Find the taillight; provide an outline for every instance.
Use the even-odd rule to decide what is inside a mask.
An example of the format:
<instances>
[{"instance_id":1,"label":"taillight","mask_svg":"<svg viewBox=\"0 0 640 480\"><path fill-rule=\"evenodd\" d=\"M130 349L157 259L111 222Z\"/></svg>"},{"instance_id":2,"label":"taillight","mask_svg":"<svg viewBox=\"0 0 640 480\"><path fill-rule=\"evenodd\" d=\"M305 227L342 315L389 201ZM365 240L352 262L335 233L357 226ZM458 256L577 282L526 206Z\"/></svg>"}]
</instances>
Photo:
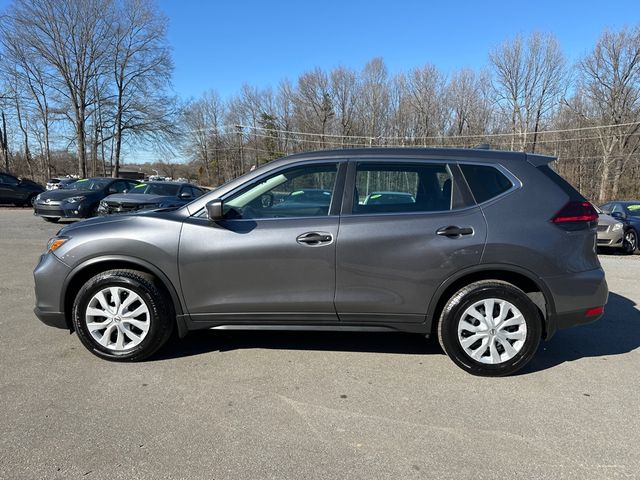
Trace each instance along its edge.
<instances>
[{"instance_id":1,"label":"taillight","mask_svg":"<svg viewBox=\"0 0 640 480\"><path fill-rule=\"evenodd\" d=\"M604 313L604 306L599 306L601 307L596 307L588 309L585 313L585 317L589 317L601 315Z\"/></svg>"},{"instance_id":2,"label":"taillight","mask_svg":"<svg viewBox=\"0 0 640 480\"><path fill-rule=\"evenodd\" d=\"M597 221L598 217L598 214L594 207L588 202L584 201L571 201L564 206L551 220L553 223L582 222L588 222Z\"/></svg>"}]
</instances>

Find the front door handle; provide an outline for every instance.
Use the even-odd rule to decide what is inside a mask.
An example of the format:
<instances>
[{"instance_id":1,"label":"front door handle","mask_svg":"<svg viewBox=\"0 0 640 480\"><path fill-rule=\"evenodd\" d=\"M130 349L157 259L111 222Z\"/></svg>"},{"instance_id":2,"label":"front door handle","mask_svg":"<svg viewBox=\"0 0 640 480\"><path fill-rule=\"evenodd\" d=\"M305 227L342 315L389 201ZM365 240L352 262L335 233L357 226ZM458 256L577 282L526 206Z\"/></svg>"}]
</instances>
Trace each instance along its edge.
<instances>
[{"instance_id":1,"label":"front door handle","mask_svg":"<svg viewBox=\"0 0 640 480\"><path fill-rule=\"evenodd\" d=\"M296 241L300 244L306 246L320 246L329 244L333 241L333 237L330 233L324 232L308 232L302 234L297 237Z\"/></svg>"},{"instance_id":2,"label":"front door handle","mask_svg":"<svg viewBox=\"0 0 640 480\"><path fill-rule=\"evenodd\" d=\"M445 236L449 238L457 238L463 235L471 235L475 231L470 227L449 226L443 227L437 230L436 234L441 236Z\"/></svg>"}]
</instances>

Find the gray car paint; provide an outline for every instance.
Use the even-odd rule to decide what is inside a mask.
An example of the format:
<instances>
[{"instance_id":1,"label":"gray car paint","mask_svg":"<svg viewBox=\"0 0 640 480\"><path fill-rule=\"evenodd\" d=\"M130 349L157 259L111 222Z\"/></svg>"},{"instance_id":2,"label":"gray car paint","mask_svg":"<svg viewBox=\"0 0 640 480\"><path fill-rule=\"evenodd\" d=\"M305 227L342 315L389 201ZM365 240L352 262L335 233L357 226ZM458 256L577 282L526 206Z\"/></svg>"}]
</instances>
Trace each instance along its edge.
<instances>
[{"instance_id":1,"label":"gray car paint","mask_svg":"<svg viewBox=\"0 0 640 480\"><path fill-rule=\"evenodd\" d=\"M335 328L357 325L429 333L435 304L447 285L464 273L486 269L520 272L539 285L546 301L547 322L607 302L606 282L594 251L595 229L568 233L548 221L566 202L568 196L533 167L551 162L552 158L486 150L409 149L362 149L297 155L278 160L230 182L175 211L94 219L66 227L59 234L71 238L53 254L60 262L51 260L52 254L44 255L35 272L38 316L49 324L69 326L68 296L76 293L67 288L86 266L127 262L157 272L178 304L176 310L184 324L181 333L189 329L241 326ZM347 181L341 204L332 204L330 216L293 219L266 219L210 222L203 207L214 198L224 198L242 186L292 165L377 158L386 161L425 161L485 163L498 166L514 177L514 188L497 199L453 211L418 214L348 215L354 187ZM325 231L333 237L329 244L315 249L296 243L296 237L309 231ZM451 238L436 236L434 230L447 225L471 226L475 232L469 237ZM335 195L341 196L346 173L342 168ZM62 281L50 282L52 271ZM581 317L568 323L584 322Z\"/></svg>"}]
</instances>

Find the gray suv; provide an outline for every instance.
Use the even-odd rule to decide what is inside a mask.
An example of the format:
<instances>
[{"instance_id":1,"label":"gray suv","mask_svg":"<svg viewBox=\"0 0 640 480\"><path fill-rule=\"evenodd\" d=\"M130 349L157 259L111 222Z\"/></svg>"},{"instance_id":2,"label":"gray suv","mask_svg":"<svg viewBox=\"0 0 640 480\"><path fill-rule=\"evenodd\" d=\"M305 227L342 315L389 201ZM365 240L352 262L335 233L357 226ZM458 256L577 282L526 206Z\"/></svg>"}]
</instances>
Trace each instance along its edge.
<instances>
[{"instance_id":1,"label":"gray suv","mask_svg":"<svg viewBox=\"0 0 640 480\"><path fill-rule=\"evenodd\" d=\"M402 331L437 337L443 349L458 366L475 375L505 376L524 366L534 356L541 338L549 339L557 329L594 321L602 316L608 293L604 275L595 252L597 212L580 194L548 166L553 158L522 153L482 150L389 148L324 151L290 156L267 164L177 209L93 219L66 226L51 240L35 271L36 314L45 324L76 331L83 344L95 355L109 360L136 361L154 354L176 330L180 337L196 329L379 331Z\"/></svg>"}]
</instances>

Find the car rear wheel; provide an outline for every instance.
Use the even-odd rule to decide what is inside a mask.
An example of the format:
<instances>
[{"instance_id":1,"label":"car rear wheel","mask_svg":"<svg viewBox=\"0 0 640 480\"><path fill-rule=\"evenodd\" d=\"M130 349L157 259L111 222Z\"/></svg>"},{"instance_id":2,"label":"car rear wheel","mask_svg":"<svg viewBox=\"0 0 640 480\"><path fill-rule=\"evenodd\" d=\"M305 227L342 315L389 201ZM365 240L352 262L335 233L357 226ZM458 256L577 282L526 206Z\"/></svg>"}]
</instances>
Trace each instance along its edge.
<instances>
[{"instance_id":1,"label":"car rear wheel","mask_svg":"<svg viewBox=\"0 0 640 480\"><path fill-rule=\"evenodd\" d=\"M167 302L155 279L151 276L135 270L111 270L99 274L90 279L77 294L73 308L73 321L75 329L84 346L96 356L110 360L121 361L138 361L146 359L163 346L171 335L174 326L172 306Z\"/></svg>"},{"instance_id":2,"label":"car rear wheel","mask_svg":"<svg viewBox=\"0 0 640 480\"><path fill-rule=\"evenodd\" d=\"M540 314L536 306L523 291L509 283L496 280L486 280L473 283L461 289L452 296L444 307L438 326L438 338L445 353L460 367L471 374L482 376L502 376L514 373L529 362L538 348L542 332L542 327Z\"/></svg>"}]
</instances>

